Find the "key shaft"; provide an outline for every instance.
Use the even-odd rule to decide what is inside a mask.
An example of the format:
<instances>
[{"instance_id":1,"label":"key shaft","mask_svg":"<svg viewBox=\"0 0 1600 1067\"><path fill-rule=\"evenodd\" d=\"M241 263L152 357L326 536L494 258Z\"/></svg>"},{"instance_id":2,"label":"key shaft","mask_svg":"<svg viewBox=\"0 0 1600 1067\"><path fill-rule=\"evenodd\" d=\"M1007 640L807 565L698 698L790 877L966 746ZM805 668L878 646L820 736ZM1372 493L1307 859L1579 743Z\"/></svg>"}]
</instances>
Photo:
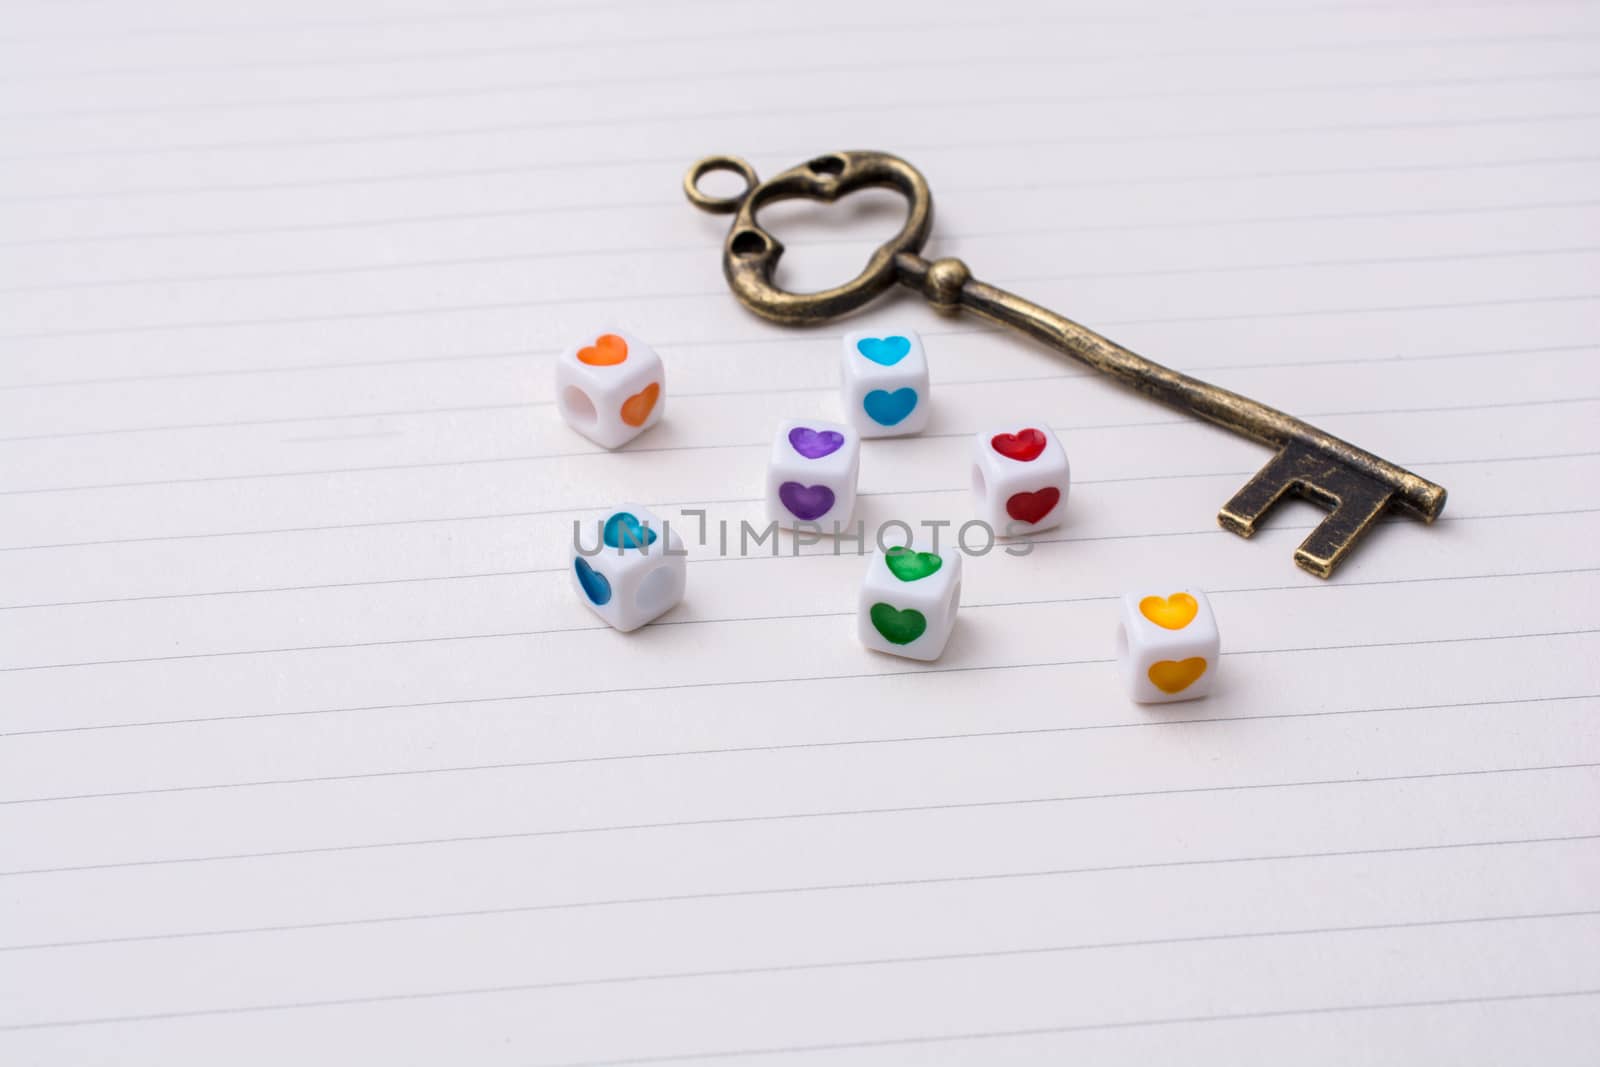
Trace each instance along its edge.
<instances>
[{"instance_id":1,"label":"key shaft","mask_svg":"<svg viewBox=\"0 0 1600 1067\"><path fill-rule=\"evenodd\" d=\"M944 311L958 308L1029 335L1059 352L1113 376L1161 402L1261 442L1281 448L1293 442L1308 446L1389 489L1395 500L1429 522L1441 512L1447 494L1444 488L1287 413L1156 363L1078 323L1012 293L972 278L960 260L943 259L932 263L915 254L902 253L895 259L901 283L922 293Z\"/></svg>"}]
</instances>

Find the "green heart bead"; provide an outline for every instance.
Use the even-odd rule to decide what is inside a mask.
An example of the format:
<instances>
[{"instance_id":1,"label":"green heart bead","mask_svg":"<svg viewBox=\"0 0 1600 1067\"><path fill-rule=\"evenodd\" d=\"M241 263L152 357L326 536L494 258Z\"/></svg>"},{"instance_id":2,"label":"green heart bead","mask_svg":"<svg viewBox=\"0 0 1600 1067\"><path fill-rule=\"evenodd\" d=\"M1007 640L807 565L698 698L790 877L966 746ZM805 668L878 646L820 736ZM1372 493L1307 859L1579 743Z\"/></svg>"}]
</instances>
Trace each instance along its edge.
<instances>
[{"instance_id":1,"label":"green heart bead","mask_svg":"<svg viewBox=\"0 0 1600 1067\"><path fill-rule=\"evenodd\" d=\"M884 638L893 644L904 645L917 639L926 631L927 621L923 613L913 609L897 610L887 603L872 604L869 615L873 625Z\"/></svg>"},{"instance_id":2,"label":"green heart bead","mask_svg":"<svg viewBox=\"0 0 1600 1067\"><path fill-rule=\"evenodd\" d=\"M903 582L912 582L936 573L942 565L942 559L938 554L927 552L915 552L904 546L890 548L885 554L885 562L896 578Z\"/></svg>"}]
</instances>

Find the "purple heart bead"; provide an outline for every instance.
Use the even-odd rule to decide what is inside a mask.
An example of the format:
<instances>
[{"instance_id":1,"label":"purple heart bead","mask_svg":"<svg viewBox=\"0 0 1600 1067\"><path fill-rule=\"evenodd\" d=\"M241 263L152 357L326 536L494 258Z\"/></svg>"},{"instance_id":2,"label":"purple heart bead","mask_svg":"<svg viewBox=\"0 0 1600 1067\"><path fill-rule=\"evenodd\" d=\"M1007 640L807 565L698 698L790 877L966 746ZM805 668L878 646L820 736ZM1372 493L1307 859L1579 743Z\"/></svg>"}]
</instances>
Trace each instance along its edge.
<instances>
[{"instance_id":1,"label":"purple heart bead","mask_svg":"<svg viewBox=\"0 0 1600 1067\"><path fill-rule=\"evenodd\" d=\"M804 426L791 429L788 435L789 442L797 453L808 459L819 459L837 451L844 443L844 435L835 431L818 431Z\"/></svg>"},{"instance_id":2,"label":"purple heart bead","mask_svg":"<svg viewBox=\"0 0 1600 1067\"><path fill-rule=\"evenodd\" d=\"M831 489L824 485L805 486L797 482L783 482L779 488L779 498L786 508L799 519L807 521L813 520L828 512L834 505L835 495Z\"/></svg>"}]
</instances>

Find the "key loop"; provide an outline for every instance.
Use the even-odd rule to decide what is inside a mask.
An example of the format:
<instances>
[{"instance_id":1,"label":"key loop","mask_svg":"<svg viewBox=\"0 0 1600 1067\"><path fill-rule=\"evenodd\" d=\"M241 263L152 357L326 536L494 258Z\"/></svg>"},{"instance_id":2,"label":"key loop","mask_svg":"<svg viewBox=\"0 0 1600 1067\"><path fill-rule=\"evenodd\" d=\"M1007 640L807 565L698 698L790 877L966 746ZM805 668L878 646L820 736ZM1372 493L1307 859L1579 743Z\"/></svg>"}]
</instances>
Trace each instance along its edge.
<instances>
[{"instance_id":1,"label":"key loop","mask_svg":"<svg viewBox=\"0 0 1600 1067\"><path fill-rule=\"evenodd\" d=\"M742 158L730 156L708 156L696 162L686 174L683 184L685 195L696 206L705 211L716 214L725 214L734 212L749 194L760 182L754 168ZM702 191L698 183L706 174L721 171L737 173L744 179L745 187L739 194L729 197L714 197Z\"/></svg>"},{"instance_id":2,"label":"key loop","mask_svg":"<svg viewBox=\"0 0 1600 1067\"><path fill-rule=\"evenodd\" d=\"M844 151L822 155L762 183L746 160L731 156L710 156L695 162L684 179L684 193L695 206L715 214L737 213L724 244L723 271L738 300L758 315L786 325L817 324L857 309L901 280L901 267L915 261L932 228L932 197L926 181L914 167L893 155L870 151ZM790 199L810 199L832 202L845 195L866 188L892 188L907 200L907 216L899 232L874 251L864 269L851 281L816 293L792 293L777 286L772 277L785 246L757 222L757 212L767 204ZM735 197L711 197L698 188L699 179L715 170L740 173L748 183L745 192Z\"/></svg>"}]
</instances>

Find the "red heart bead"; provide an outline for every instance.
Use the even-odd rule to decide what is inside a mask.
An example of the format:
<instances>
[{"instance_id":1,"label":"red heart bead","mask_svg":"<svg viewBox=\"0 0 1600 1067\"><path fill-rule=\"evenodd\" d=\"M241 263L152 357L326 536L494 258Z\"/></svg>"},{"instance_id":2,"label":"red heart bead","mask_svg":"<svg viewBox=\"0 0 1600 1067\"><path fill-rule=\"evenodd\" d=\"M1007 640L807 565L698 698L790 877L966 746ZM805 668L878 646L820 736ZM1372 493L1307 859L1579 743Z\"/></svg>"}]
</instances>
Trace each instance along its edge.
<instances>
[{"instance_id":1,"label":"red heart bead","mask_svg":"<svg viewBox=\"0 0 1600 1067\"><path fill-rule=\"evenodd\" d=\"M1020 462L1029 462L1037 458L1042 452L1047 442L1045 435L1039 429L1027 428L1015 434L1000 434L993 437L991 443L994 450L1003 456Z\"/></svg>"},{"instance_id":2,"label":"red heart bead","mask_svg":"<svg viewBox=\"0 0 1600 1067\"><path fill-rule=\"evenodd\" d=\"M1031 524L1036 524L1046 517L1059 502L1061 494L1058 488L1047 487L1035 492L1020 492L1009 497L1006 504L1007 513L1011 518Z\"/></svg>"}]
</instances>

